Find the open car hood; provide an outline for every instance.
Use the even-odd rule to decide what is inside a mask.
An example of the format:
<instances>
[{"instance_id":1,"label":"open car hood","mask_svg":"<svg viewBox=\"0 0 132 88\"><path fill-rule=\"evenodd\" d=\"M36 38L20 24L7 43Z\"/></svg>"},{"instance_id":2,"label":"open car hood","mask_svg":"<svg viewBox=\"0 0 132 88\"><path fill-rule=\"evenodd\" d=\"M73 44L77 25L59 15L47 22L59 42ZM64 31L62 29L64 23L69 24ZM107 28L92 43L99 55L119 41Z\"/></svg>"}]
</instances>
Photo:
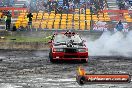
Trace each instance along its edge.
<instances>
[{"instance_id":1,"label":"open car hood","mask_svg":"<svg viewBox=\"0 0 132 88\"><path fill-rule=\"evenodd\" d=\"M54 46L54 48L87 48L84 46L76 45L72 45L72 47L67 47L67 45L57 45L59 46Z\"/></svg>"}]
</instances>

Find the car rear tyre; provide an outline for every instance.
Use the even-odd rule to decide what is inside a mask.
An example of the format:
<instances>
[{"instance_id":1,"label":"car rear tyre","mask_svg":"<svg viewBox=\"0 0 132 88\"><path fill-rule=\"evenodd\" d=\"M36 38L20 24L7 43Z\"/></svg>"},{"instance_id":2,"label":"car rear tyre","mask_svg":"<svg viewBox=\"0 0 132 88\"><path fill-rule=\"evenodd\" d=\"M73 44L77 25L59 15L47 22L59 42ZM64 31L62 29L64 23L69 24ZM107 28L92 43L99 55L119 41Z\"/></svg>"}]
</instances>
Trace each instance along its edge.
<instances>
[{"instance_id":1,"label":"car rear tyre","mask_svg":"<svg viewBox=\"0 0 132 88\"><path fill-rule=\"evenodd\" d=\"M50 58L50 62L54 63L56 61L52 59L54 58Z\"/></svg>"},{"instance_id":2,"label":"car rear tyre","mask_svg":"<svg viewBox=\"0 0 132 88\"><path fill-rule=\"evenodd\" d=\"M86 59L82 59L81 62L83 63L87 63L89 61Z\"/></svg>"}]
</instances>

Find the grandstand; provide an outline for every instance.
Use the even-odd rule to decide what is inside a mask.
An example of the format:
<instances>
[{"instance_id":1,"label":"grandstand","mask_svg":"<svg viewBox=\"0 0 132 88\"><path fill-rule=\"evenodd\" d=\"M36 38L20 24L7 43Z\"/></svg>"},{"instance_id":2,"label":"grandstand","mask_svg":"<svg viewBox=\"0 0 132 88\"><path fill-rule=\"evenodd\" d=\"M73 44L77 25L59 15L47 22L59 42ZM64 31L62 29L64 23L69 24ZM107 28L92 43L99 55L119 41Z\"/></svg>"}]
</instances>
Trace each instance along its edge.
<instances>
[{"instance_id":1,"label":"grandstand","mask_svg":"<svg viewBox=\"0 0 132 88\"><path fill-rule=\"evenodd\" d=\"M106 22L110 22L112 21L110 16L107 12L103 13L99 13L98 15L92 15L92 19L90 13L90 9L87 9L86 11L86 15L84 14L61 14L49 13L51 14L47 13L40 12L36 13L32 13L33 15L33 28L51 29L72 29L70 28L85 30L90 30L90 23L91 19L95 22L99 21ZM16 26L19 27L21 26L26 27L28 24L28 20L26 18L26 14L28 13L20 13L20 17L19 15L18 19L16 23ZM126 12L125 14L124 12L124 18L126 22L132 22L132 18L128 15L130 14Z\"/></svg>"},{"instance_id":2,"label":"grandstand","mask_svg":"<svg viewBox=\"0 0 132 88\"><path fill-rule=\"evenodd\" d=\"M117 0L107 0L107 3L110 10L117 10L118 9Z\"/></svg>"},{"instance_id":3,"label":"grandstand","mask_svg":"<svg viewBox=\"0 0 132 88\"><path fill-rule=\"evenodd\" d=\"M106 0L102 2L106 5L108 6L104 8L103 7L103 11L100 7L97 6L98 10L99 9L99 12L97 12L91 11L90 7L91 3L93 4L91 5L96 7L97 4L94 3L96 2L89 2L87 3L89 6L86 6L86 3L83 3L84 2L89 1L87 0L86 1L80 0L79 7L73 9L72 13L63 13L65 12L60 13L56 13L55 9L53 9L50 11L40 10L42 11L37 11L37 10L32 12L33 16L33 20L32 25L33 23L32 27L36 29L73 29L71 28L78 30L78 29L83 30L90 30L93 25L97 22L99 21L104 22L110 23L116 21L122 20L124 22L131 23L132 21L131 12L127 10L119 10L118 5L116 0ZM28 12L26 11L22 12L20 12L17 17L15 23L16 27L18 28L22 26L22 27L27 28L28 26L28 21L27 16ZM26 1L22 0L18 0L18 2L16 2L15 1L14 6L18 7L22 7ZM29 4L32 5L38 2L38 0L30 0L33 1ZM58 0L58 4L63 6L63 0ZM82 6L84 8L85 12L82 13L81 10ZM0 18L2 14L3 13L0 13ZM19 6L18 3L21 3ZM122 14L121 18L120 15L120 14ZM42 4L42 2L41 0L39 2L41 1ZM47 9L46 7L45 9ZM35 9L35 6L34 7ZM97 10L96 8L95 9ZM101 13L100 11L101 10Z\"/></svg>"},{"instance_id":4,"label":"grandstand","mask_svg":"<svg viewBox=\"0 0 132 88\"><path fill-rule=\"evenodd\" d=\"M14 2L14 7L24 7L25 4L25 8L27 4L27 0L18 0Z\"/></svg>"}]
</instances>

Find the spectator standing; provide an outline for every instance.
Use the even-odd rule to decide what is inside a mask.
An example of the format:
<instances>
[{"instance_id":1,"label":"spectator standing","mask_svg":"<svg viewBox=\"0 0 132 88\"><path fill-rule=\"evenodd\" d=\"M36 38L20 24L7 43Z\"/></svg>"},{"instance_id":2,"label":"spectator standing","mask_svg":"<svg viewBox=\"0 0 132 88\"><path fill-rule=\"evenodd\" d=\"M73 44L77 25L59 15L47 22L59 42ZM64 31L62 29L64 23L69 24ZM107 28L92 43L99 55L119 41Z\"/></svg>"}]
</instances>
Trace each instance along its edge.
<instances>
[{"instance_id":1,"label":"spectator standing","mask_svg":"<svg viewBox=\"0 0 132 88\"><path fill-rule=\"evenodd\" d=\"M99 0L100 5L100 9L103 10L104 6L104 4L103 0Z\"/></svg>"},{"instance_id":2,"label":"spectator standing","mask_svg":"<svg viewBox=\"0 0 132 88\"><path fill-rule=\"evenodd\" d=\"M23 8L27 8L26 3L25 5L24 3Z\"/></svg>"},{"instance_id":3,"label":"spectator standing","mask_svg":"<svg viewBox=\"0 0 132 88\"><path fill-rule=\"evenodd\" d=\"M49 13L52 9L52 4L51 0L49 0L47 4L48 4L49 9Z\"/></svg>"},{"instance_id":4,"label":"spectator standing","mask_svg":"<svg viewBox=\"0 0 132 88\"><path fill-rule=\"evenodd\" d=\"M129 3L132 7L132 1L130 0L129 1Z\"/></svg>"},{"instance_id":5,"label":"spectator standing","mask_svg":"<svg viewBox=\"0 0 132 88\"><path fill-rule=\"evenodd\" d=\"M31 29L32 23L32 17L33 17L32 13L29 13L27 16L28 20L29 18L28 24Z\"/></svg>"},{"instance_id":6,"label":"spectator standing","mask_svg":"<svg viewBox=\"0 0 132 88\"><path fill-rule=\"evenodd\" d=\"M122 31L123 29L123 25L121 21L121 19L118 24L116 26L117 31Z\"/></svg>"},{"instance_id":7,"label":"spectator standing","mask_svg":"<svg viewBox=\"0 0 132 88\"><path fill-rule=\"evenodd\" d=\"M5 22L6 20L6 30L10 30L11 21L11 17L12 17L9 11L8 11L6 15Z\"/></svg>"},{"instance_id":8,"label":"spectator standing","mask_svg":"<svg viewBox=\"0 0 132 88\"><path fill-rule=\"evenodd\" d=\"M63 13L63 7L61 5L58 9L58 13L61 14Z\"/></svg>"},{"instance_id":9,"label":"spectator standing","mask_svg":"<svg viewBox=\"0 0 132 88\"><path fill-rule=\"evenodd\" d=\"M72 13L74 12L74 3L73 2L69 2L69 12Z\"/></svg>"},{"instance_id":10,"label":"spectator standing","mask_svg":"<svg viewBox=\"0 0 132 88\"><path fill-rule=\"evenodd\" d=\"M120 1L119 4L119 9L121 10L125 8L125 3L122 2L124 1Z\"/></svg>"},{"instance_id":11,"label":"spectator standing","mask_svg":"<svg viewBox=\"0 0 132 88\"><path fill-rule=\"evenodd\" d=\"M68 6L65 4L63 7L63 9L64 13L68 14Z\"/></svg>"},{"instance_id":12,"label":"spectator standing","mask_svg":"<svg viewBox=\"0 0 132 88\"><path fill-rule=\"evenodd\" d=\"M67 5L69 9L69 5L68 0L63 0L63 7L66 3L66 7Z\"/></svg>"}]
</instances>

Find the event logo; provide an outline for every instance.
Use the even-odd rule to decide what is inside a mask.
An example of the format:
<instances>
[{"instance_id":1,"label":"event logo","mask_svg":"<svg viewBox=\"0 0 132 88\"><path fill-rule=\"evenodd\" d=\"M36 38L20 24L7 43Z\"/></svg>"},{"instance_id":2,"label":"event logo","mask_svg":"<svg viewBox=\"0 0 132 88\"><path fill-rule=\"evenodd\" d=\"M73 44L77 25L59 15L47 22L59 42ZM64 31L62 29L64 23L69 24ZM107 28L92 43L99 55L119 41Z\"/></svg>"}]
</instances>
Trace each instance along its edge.
<instances>
[{"instance_id":1,"label":"event logo","mask_svg":"<svg viewBox=\"0 0 132 88\"><path fill-rule=\"evenodd\" d=\"M131 80L131 78L129 74L87 74L83 68L79 67L78 70L76 80L77 78L77 83L81 85L88 83L92 83L90 84L95 83L129 83Z\"/></svg>"}]
</instances>

